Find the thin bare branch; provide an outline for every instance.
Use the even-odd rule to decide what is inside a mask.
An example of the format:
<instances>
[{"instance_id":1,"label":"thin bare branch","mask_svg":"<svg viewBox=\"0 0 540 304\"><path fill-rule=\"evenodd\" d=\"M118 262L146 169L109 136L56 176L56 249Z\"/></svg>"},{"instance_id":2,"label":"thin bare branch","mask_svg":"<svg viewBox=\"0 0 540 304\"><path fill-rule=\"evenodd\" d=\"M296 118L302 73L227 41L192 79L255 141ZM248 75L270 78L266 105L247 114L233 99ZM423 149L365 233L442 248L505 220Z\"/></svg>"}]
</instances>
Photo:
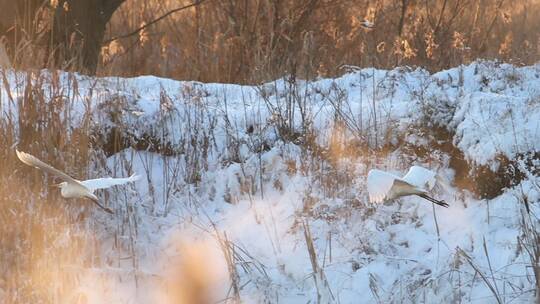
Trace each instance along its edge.
<instances>
[{"instance_id":1,"label":"thin bare branch","mask_svg":"<svg viewBox=\"0 0 540 304\"><path fill-rule=\"evenodd\" d=\"M103 41L103 45L105 45L113 41L130 37L137 34L148 27L159 22L160 21L168 17L173 14L199 5L207 1L208 0L199 0L195 2L188 5L171 10L157 18L143 25L129 33L120 35Z\"/></svg>"}]
</instances>

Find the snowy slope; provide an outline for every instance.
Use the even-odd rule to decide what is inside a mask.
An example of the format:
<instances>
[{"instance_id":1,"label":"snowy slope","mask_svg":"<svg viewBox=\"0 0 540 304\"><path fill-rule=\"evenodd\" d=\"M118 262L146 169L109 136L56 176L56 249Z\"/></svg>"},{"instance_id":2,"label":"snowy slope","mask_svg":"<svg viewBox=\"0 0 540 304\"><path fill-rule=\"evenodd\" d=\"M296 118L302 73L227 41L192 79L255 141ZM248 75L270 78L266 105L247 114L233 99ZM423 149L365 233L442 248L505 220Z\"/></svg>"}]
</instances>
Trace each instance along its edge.
<instances>
[{"instance_id":1,"label":"snowy slope","mask_svg":"<svg viewBox=\"0 0 540 304\"><path fill-rule=\"evenodd\" d=\"M479 62L430 75L425 70L402 68L389 71L362 69L337 78L293 83L285 79L257 86L172 81L148 76L129 79L108 78L100 79L60 74L60 82L67 92L78 92L65 102L70 114L64 118L78 128L88 113L91 117L90 131L98 143L115 129L139 150L128 147L106 159L100 151L95 151L94 174L125 175L135 171L144 177L132 187L99 194L117 213L115 220L95 210L95 221L104 227L100 233L100 263L80 269L80 289L72 292L85 297L89 303L144 303L174 301L194 302L187 290L202 289L211 301L240 299L241 303L445 303L449 302L482 303L528 303L534 301L534 276L523 230L524 220L539 232L540 184L538 161L521 166L526 178L493 200L478 200L470 193L451 185L454 173L442 151L434 151L431 157L403 156L402 141L422 147L430 143L418 127L418 121L445 128L453 134L452 141L471 164L497 167L499 154L511 159L540 150L540 65L521 67L491 62ZM368 204L365 182L368 170L374 166L402 175L414 163L435 169L450 185L439 185L433 195L450 203L450 209L435 208L417 196L377 205ZM25 81L22 75L10 74L11 88L2 87L2 96L12 95L14 101L1 103L0 119L17 118ZM332 148L337 140L342 148L362 144L385 153L348 153ZM306 125L320 152L307 144ZM523 198L531 202L531 217L525 213ZM282 140L286 128L291 140ZM42 77L55 77L45 72Z\"/></svg>"}]
</instances>

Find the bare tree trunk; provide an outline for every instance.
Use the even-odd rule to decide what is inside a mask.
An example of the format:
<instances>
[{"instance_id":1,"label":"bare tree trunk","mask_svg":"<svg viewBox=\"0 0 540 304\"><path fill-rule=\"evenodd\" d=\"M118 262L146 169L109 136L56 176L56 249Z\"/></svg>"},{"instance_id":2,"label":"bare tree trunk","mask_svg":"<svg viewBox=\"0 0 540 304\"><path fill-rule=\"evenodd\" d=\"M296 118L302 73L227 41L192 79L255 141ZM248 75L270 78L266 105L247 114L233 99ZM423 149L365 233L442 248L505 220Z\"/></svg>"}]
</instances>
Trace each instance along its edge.
<instances>
[{"instance_id":1,"label":"bare tree trunk","mask_svg":"<svg viewBox=\"0 0 540 304\"><path fill-rule=\"evenodd\" d=\"M400 36L401 37L404 25L405 18L409 2L408 0L402 0L401 3L401 12L399 24L398 29L398 36Z\"/></svg>"},{"instance_id":2,"label":"bare tree trunk","mask_svg":"<svg viewBox=\"0 0 540 304\"><path fill-rule=\"evenodd\" d=\"M54 63L55 67L65 69L72 69L92 75L96 73L102 43L106 26L113 14L125 0L60 0L55 10L54 17L51 33L52 48L49 53L54 57Z\"/></svg>"}]
</instances>

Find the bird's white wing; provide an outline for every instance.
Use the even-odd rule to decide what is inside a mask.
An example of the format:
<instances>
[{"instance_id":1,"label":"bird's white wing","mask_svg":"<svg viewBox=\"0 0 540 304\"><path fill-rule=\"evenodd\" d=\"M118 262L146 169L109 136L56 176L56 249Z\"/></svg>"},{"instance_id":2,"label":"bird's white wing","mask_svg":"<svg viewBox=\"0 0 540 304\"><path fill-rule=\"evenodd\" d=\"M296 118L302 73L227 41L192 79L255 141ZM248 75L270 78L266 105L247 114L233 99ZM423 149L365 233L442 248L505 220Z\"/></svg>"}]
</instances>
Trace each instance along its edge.
<instances>
[{"instance_id":1,"label":"bird's white wing","mask_svg":"<svg viewBox=\"0 0 540 304\"><path fill-rule=\"evenodd\" d=\"M50 174L55 175L67 182L70 183L80 184L80 182L61 171L43 162L37 158L27 153L16 150L16 153L19 159L25 164L42 170Z\"/></svg>"},{"instance_id":2,"label":"bird's white wing","mask_svg":"<svg viewBox=\"0 0 540 304\"><path fill-rule=\"evenodd\" d=\"M112 177L94 179L82 181L81 183L86 187L93 190L98 189L102 189L111 187L116 185L120 185L135 181L139 179L139 175L133 175L127 178L110 178Z\"/></svg>"},{"instance_id":3,"label":"bird's white wing","mask_svg":"<svg viewBox=\"0 0 540 304\"><path fill-rule=\"evenodd\" d=\"M435 185L436 181L436 173L432 171L422 167L418 166L412 166L407 173L402 179L413 185L422 189L426 189L428 190L432 189Z\"/></svg>"},{"instance_id":4,"label":"bird's white wing","mask_svg":"<svg viewBox=\"0 0 540 304\"><path fill-rule=\"evenodd\" d=\"M401 180L401 178L390 173L375 169L369 170L367 181L367 187L369 195L370 202L378 203L384 201L389 192L392 187L394 180Z\"/></svg>"}]
</instances>

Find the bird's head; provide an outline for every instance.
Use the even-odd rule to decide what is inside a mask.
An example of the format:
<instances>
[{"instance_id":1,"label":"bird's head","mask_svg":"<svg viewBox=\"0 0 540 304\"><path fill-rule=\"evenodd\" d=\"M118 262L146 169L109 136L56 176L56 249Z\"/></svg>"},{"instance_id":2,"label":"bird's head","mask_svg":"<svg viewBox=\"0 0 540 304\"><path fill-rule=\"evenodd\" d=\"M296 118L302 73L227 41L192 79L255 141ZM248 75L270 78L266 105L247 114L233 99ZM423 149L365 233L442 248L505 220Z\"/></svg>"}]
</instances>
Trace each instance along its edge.
<instances>
[{"instance_id":1,"label":"bird's head","mask_svg":"<svg viewBox=\"0 0 540 304\"><path fill-rule=\"evenodd\" d=\"M67 186L67 182L61 182L61 183L51 185L52 187L63 188L66 184Z\"/></svg>"}]
</instances>

